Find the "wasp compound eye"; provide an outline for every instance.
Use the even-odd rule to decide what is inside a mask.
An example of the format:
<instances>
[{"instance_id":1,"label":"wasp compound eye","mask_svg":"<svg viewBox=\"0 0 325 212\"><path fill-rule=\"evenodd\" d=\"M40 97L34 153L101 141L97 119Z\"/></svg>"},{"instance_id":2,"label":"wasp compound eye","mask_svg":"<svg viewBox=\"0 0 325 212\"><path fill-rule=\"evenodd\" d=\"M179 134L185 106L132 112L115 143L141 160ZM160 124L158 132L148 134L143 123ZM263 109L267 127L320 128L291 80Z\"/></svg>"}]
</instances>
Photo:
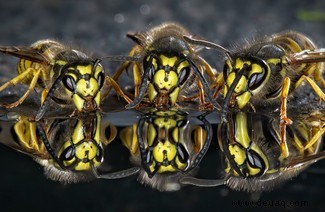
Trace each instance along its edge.
<instances>
[{"instance_id":1,"label":"wasp compound eye","mask_svg":"<svg viewBox=\"0 0 325 212\"><path fill-rule=\"evenodd\" d=\"M263 169L265 166L263 160L261 158L255 151L249 150L247 153L248 162L250 166L254 168Z\"/></svg>"},{"instance_id":2,"label":"wasp compound eye","mask_svg":"<svg viewBox=\"0 0 325 212\"><path fill-rule=\"evenodd\" d=\"M104 72L100 72L97 79L99 89L101 89L104 83L104 81L105 77Z\"/></svg>"},{"instance_id":3,"label":"wasp compound eye","mask_svg":"<svg viewBox=\"0 0 325 212\"><path fill-rule=\"evenodd\" d=\"M76 83L74 79L72 79L74 78L68 75L67 75L63 77L62 81L65 87L69 90L73 92L74 90L75 92L76 87Z\"/></svg>"},{"instance_id":4,"label":"wasp compound eye","mask_svg":"<svg viewBox=\"0 0 325 212\"><path fill-rule=\"evenodd\" d=\"M264 67L261 67L262 72L261 73L257 73L251 74L253 75L249 78L248 85L248 86L250 90L254 90L258 88L262 85L265 80L267 75Z\"/></svg>"},{"instance_id":5,"label":"wasp compound eye","mask_svg":"<svg viewBox=\"0 0 325 212\"><path fill-rule=\"evenodd\" d=\"M75 155L75 148L72 146L70 146L66 148L61 154L60 159L63 161L69 161L73 159Z\"/></svg>"},{"instance_id":6,"label":"wasp compound eye","mask_svg":"<svg viewBox=\"0 0 325 212\"><path fill-rule=\"evenodd\" d=\"M188 67L184 68L180 71L178 78L180 79L178 79L179 81L179 85L183 85L187 80L189 76L190 72L190 68Z\"/></svg>"},{"instance_id":7,"label":"wasp compound eye","mask_svg":"<svg viewBox=\"0 0 325 212\"><path fill-rule=\"evenodd\" d=\"M180 162L185 163L188 161L189 157L189 155L187 151L183 145L182 144L178 144L180 145L177 145L177 151Z\"/></svg>"},{"instance_id":8,"label":"wasp compound eye","mask_svg":"<svg viewBox=\"0 0 325 212\"><path fill-rule=\"evenodd\" d=\"M98 148L96 154L96 158L95 156L96 161L101 162L103 159L103 152L102 148Z\"/></svg>"}]
</instances>

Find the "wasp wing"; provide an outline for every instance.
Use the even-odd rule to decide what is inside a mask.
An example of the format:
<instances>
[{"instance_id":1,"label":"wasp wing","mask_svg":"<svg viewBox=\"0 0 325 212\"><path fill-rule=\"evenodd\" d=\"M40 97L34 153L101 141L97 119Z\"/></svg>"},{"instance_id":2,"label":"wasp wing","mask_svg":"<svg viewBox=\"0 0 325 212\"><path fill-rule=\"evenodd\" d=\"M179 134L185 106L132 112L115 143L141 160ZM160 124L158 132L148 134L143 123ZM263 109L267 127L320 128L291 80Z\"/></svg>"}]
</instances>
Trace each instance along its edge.
<instances>
[{"instance_id":1,"label":"wasp wing","mask_svg":"<svg viewBox=\"0 0 325 212\"><path fill-rule=\"evenodd\" d=\"M325 62L325 48L319 48L321 49L307 50L291 55L287 59L290 64L295 64L312 63Z\"/></svg>"},{"instance_id":2,"label":"wasp wing","mask_svg":"<svg viewBox=\"0 0 325 212\"><path fill-rule=\"evenodd\" d=\"M41 51L38 50L31 47L27 47L9 46L0 46L0 52L18 57L19 58L35 62L47 65L51 64L50 63L50 61L43 55Z\"/></svg>"}]
</instances>

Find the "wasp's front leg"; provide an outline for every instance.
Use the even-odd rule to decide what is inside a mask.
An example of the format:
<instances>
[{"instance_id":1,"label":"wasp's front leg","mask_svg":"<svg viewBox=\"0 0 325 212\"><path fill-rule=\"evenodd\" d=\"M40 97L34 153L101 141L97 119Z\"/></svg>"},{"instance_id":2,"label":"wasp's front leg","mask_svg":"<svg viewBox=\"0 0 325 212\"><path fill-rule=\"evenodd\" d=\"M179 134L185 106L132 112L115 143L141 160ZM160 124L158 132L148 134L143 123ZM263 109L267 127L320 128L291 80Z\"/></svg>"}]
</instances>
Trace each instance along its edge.
<instances>
[{"instance_id":1,"label":"wasp's front leg","mask_svg":"<svg viewBox=\"0 0 325 212\"><path fill-rule=\"evenodd\" d=\"M0 87L0 92L6 88L10 85L15 85L17 84L26 78L26 76L32 72L34 72L34 74L27 91L16 101L12 103L4 103L1 105L7 108L11 108L16 107L23 103L30 93L35 87L39 78L41 71L41 69L36 70L32 68L28 68L28 69L11 80Z\"/></svg>"},{"instance_id":2,"label":"wasp's front leg","mask_svg":"<svg viewBox=\"0 0 325 212\"><path fill-rule=\"evenodd\" d=\"M283 82L281 96L280 118L280 135L281 141L280 145L281 151L281 158L286 158L289 156L289 152L287 144L286 135L286 126L292 124L292 120L287 117L287 99L289 92L290 85L291 83L290 78L286 77L285 77Z\"/></svg>"}]
</instances>

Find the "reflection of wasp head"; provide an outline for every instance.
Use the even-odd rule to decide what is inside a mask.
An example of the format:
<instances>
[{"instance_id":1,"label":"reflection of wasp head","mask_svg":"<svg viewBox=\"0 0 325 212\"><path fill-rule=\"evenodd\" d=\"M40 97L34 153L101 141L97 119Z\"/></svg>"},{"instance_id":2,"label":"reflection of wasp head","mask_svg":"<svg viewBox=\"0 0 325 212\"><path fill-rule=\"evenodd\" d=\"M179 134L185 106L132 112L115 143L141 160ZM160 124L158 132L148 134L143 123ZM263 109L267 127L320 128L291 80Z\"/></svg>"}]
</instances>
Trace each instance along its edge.
<instances>
[{"instance_id":1,"label":"reflection of wasp head","mask_svg":"<svg viewBox=\"0 0 325 212\"><path fill-rule=\"evenodd\" d=\"M314 162L324 157L324 152L319 152L323 133L325 132L324 124L320 123L311 131L307 123L296 121L292 126L288 127L287 140L286 142L289 150L289 155L285 158L281 157L280 141L280 137L277 130L277 121L257 114L247 114L240 112L229 116L228 123L223 123L219 125L218 132L218 138L220 147L224 154L226 159L226 175L225 184L236 190L257 191L270 190L276 185L295 176Z\"/></svg>"},{"instance_id":2,"label":"reflection of wasp head","mask_svg":"<svg viewBox=\"0 0 325 212\"><path fill-rule=\"evenodd\" d=\"M205 94L216 106L218 105L212 97L206 80L203 75L207 73L211 78L215 78L215 74L207 62L197 55L197 50L191 45L184 40L183 35L191 35L183 27L174 23L165 23L153 28L147 32L130 34L126 35L138 44L133 48L129 54L132 57L140 58L133 66L135 89L135 98L133 102L126 106L126 108L132 108L138 105L144 98L147 95L149 102L157 108L161 109L173 107L177 103L179 96L183 96L192 100L198 96L192 98L194 92L200 91L201 103L203 103ZM123 71L129 67L130 62L123 63L113 77L115 81Z\"/></svg>"},{"instance_id":3,"label":"reflection of wasp head","mask_svg":"<svg viewBox=\"0 0 325 212\"><path fill-rule=\"evenodd\" d=\"M20 82L28 84L29 88L20 99L13 103L9 104L4 104L5 107L15 107L23 103L29 94L34 88L38 87L42 88L42 106L37 115L37 121L41 118L44 113L50 98L61 104L74 104L78 111L90 112L96 110L100 105L100 91L105 81L104 71L98 60L94 60L85 54L79 51L71 49L55 41L49 40L41 40L36 42L29 47L0 47L0 51L4 53L13 55L21 58L18 63L18 75L0 87L0 92L10 85L15 85Z\"/></svg>"},{"instance_id":4,"label":"reflection of wasp head","mask_svg":"<svg viewBox=\"0 0 325 212\"><path fill-rule=\"evenodd\" d=\"M178 190L181 185L178 180L188 174L194 175L192 170L197 167L208 149L212 136L211 125L201 116L198 118L204 123L204 127L191 124L184 113L172 111L158 112L154 114L146 115L140 119L138 124L134 124L133 126L122 130L120 136L124 145L131 151L131 160L138 165L142 165L144 171L140 172L139 180L143 183L149 184L159 190Z\"/></svg>"},{"instance_id":5,"label":"reflection of wasp head","mask_svg":"<svg viewBox=\"0 0 325 212\"><path fill-rule=\"evenodd\" d=\"M102 163L104 159L104 153L103 144L106 145L113 140L116 135L116 130L114 126L109 125L111 133L110 138L105 139L100 130L101 126L101 116L98 114L91 114L82 118L58 119L45 119L40 122L30 122L27 117L20 117L18 121L8 131L12 134L13 141L1 139L4 144L16 150L29 155L42 165L44 166L45 174L51 179L69 183L89 180L97 176L97 169Z\"/></svg>"}]
</instances>

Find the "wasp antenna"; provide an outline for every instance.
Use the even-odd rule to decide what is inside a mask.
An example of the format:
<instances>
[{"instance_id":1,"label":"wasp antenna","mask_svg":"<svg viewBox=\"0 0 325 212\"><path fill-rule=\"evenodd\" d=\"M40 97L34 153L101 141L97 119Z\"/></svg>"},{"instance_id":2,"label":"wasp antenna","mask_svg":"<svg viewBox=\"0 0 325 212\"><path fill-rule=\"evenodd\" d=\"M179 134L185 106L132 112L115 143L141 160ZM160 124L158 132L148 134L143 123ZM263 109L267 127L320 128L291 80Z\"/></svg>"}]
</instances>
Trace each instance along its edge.
<instances>
[{"instance_id":1,"label":"wasp antenna","mask_svg":"<svg viewBox=\"0 0 325 212\"><path fill-rule=\"evenodd\" d=\"M186 177L181 178L179 182L184 185L192 185L200 187L215 187L220 186L225 184L225 181L222 179L216 180L218 179L201 179L193 177L186 176Z\"/></svg>"},{"instance_id":2,"label":"wasp antenna","mask_svg":"<svg viewBox=\"0 0 325 212\"><path fill-rule=\"evenodd\" d=\"M214 98L210 90L208 83L198 68L192 60L188 58L187 60L191 65L192 66L195 73L198 77L200 81L201 82L206 95L210 102L213 106L214 107L218 110L222 109L220 107L220 106Z\"/></svg>"},{"instance_id":3,"label":"wasp antenna","mask_svg":"<svg viewBox=\"0 0 325 212\"><path fill-rule=\"evenodd\" d=\"M224 105L223 103L222 109L221 118L223 122L227 122L227 120L226 115L228 111L228 107L230 100L232 94L240 80L242 76L247 69L248 68L247 65L243 65L245 66L240 70L239 71L236 77L232 83L230 87L227 92L227 94L224 100Z\"/></svg>"},{"instance_id":4,"label":"wasp antenna","mask_svg":"<svg viewBox=\"0 0 325 212\"><path fill-rule=\"evenodd\" d=\"M59 77L55 80L46 97L42 105L38 111L36 115L35 120L38 121L42 118L45 113L50 100L54 93L57 89L59 85L59 82L62 81L63 77L65 76L66 70L63 66L63 70Z\"/></svg>"},{"instance_id":5,"label":"wasp antenna","mask_svg":"<svg viewBox=\"0 0 325 212\"><path fill-rule=\"evenodd\" d=\"M140 60L140 58L139 57L135 57L122 55L118 55L114 56L105 56L100 58L99 60L107 59L111 61L124 61L135 62L139 62Z\"/></svg>"},{"instance_id":6,"label":"wasp antenna","mask_svg":"<svg viewBox=\"0 0 325 212\"><path fill-rule=\"evenodd\" d=\"M229 50L222 46L218 44L205 40L197 39L187 36L183 36L184 39L188 42L194 45L197 45L205 47L209 49L213 49L218 51L225 52L227 54L231 53L230 52Z\"/></svg>"},{"instance_id":7,"label":"wasp antenna","mask_svg":"<svg viewBox=\"0 0 325 212\"><path fill-rule=\"evenodd\" d=\"M37 129L41 137L45 147L48 152L56 163L64 170L66 169L62 163L57 156L52 147L50 143L47 138L46 132L45 132L43 127L42 124L44 122L37 122L36 125L37 125Z\"/></svg>"},{"instance_id":8,"label":"wasp antenna","mask_svg":"<svg viewBox=\"0 0 325 212\"><path fill-rule=\"evenodd\" d=\"M146 93L146 91L148 84L149 73L153 72L148 69L153 69L152 65L151 67L150 65L144 72L142 81L139 89L139 93L132 102L125 106L126 109L130 109L135 107L139 104L140 104Z\"/></svg>"},{"instance_id":9,"label":"wasp antenna","mask_svg":"<svg viewBox=\"0 0 325 212\"><path fill-rule=\"evenodd\" d=\"M140 170L140 168L138 167L133 167L125 170L109 173L102 174L98 173L98 172L94 166L92 166L92 170L94 174L97 178L106 179L119 179L131 176L139 172Z\"/></svg>"},{"instance_id":10,"label":"wasp antenna","mask_svg":"<svg viewBox=\"0 0 325 212\"><path fill-rule=\"evenodd\" d=\"M139 148L140 152L141 160L142 165L150 178L153 176L156 170L153 172L149 169L149 165L147 161L147 157L148 155L145 146L143 137L143 133L142 131L145 121L146 118L140 118L138 124L137 131L137 135L139 144Z\"/></svg>"}]
</instances>

